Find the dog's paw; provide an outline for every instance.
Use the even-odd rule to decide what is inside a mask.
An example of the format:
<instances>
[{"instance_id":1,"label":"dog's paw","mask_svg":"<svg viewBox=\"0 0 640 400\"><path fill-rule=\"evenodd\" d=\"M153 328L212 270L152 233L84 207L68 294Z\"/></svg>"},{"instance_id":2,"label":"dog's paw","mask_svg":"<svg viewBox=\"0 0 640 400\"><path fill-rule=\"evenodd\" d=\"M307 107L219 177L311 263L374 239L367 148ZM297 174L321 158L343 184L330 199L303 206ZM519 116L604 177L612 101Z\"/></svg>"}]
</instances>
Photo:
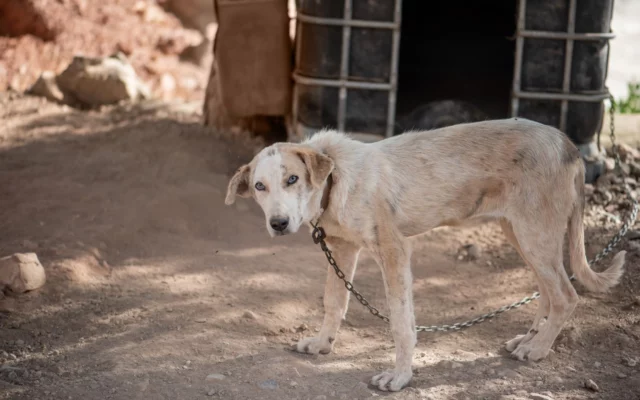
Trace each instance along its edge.
<instances>
[{"instance_id":1,"label":"dog's paw","mask_svg":"<svg viewBox=\"0 0 640 400\"><path fill-rule=\"evenodd\" d=\"M309 337L301 340L295 345L295 349L297 352L309 354L328 354L332 351L333 343L332 338L326 339L319 337Z\"/></svg>"},{"instance_id":2,"label":"dog's paw","mask_svg":"<svg viewBox=\"0 0 640 400\"><path fill-rule=\"evenodd\" d=\"M521 361L529 360L530 361L539 361L543 359L548 355L550 351L549 347L537 345L533 341L525 343L521 343L511 354L511 356Z\"/></svg>"},{"instance_id":3,"label":"dog's paw","mask_svg":"<svg viewBox=\"0 0 640 400\"><path fill-rule=\"evenodd\" d=\"M510 352L513 352L522 341L525 336L526 335L517 335L516 337L510 340L505 343L505 349Z\"/></svg>"},{"instance_id":4,"label":"dog's paw","mask_svg":"<svg viewBox=\"0 0 640 400\"><path fill-rule=\"evenodd\" d=\"M386 391L396 392L401 390L408 385L411 380L412 376L412 371L400 372L393 370L389 370L374 376L371 381L372 385L377 387L379 390Z\"/></svg>"}]
</instances>

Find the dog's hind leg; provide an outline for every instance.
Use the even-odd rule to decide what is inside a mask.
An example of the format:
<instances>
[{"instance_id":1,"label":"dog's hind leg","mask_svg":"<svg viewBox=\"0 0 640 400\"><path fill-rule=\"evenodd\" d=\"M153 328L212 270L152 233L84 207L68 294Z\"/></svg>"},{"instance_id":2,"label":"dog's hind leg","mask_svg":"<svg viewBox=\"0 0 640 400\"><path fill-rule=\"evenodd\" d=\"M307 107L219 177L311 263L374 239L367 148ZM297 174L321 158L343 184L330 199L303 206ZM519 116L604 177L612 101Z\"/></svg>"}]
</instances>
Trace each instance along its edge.
<instances>
[{"instance_id":1,"label":"dog's hind leg","mask_svg":"<svg viewBox=\"0 0 640 400\"><path fill-rule=\"evenodd\" d=\"M324 318L322 326L317 336L303 339L296 344L295 350L302 353L317 354L327 354L331 352L342 320L346 313L349 297L349 293L345 287L344 282L338 278L332 266L328 266L327 277L323 302L324 300ZM352 244L339 239L330 237L326 240L328 245L337 264L345 275L345 279L352 281L356 269L358 256L360 248Z\"/></svg>"},{"instance_id":2,"label":"dog's hind leg","mask_svg":"<svg viewBox=\"0 0 640 400\"><path fill-rule=\"evenodd\" d=\"M525 343L533 338L540 329L540 325L549 314L549 298L545 286L538 276L537 272L530 262L527 261L517 240L510 222L504 218L499 221L503 231L503 232L510 244L514 247L525 263L531 267L536 274L539 284L539 290L540 296L538 300L538 308L533 322L527 334L517 336L505 343L506 351L513 352L520 343Z\"/></svg>"},{"instance_id":3,"label":"dog's hind leg","mask_svg":"<svg viewBox=\"0 0 640 400\"><path fill-rule=\"evenodd\" d=\"M371 381L373 385L384 391L399 391L409 383L412 377L412 359L416 341L415 321L412 294L412 277L410 265L411 247L408 241L404 238L389 224L375 226L374 243L370 246L371 253L381 268L383 274L389 312L390 323L396 350L396 363L394 369L386 371L374 376Z\"/></svg>"},{"instance_id":4,"label":"dog's hind leg","mask_svg":"<svg viewBox=\"0 0 640 400\"><path fill-rule=\"evenodd\" d=\"M539 332L526 342L523 339L512 353L516 359L536 361L546 357L566 321L572 313L578 301L578 296L568 277L563 265L562 250L564 231L561 221L549 221L545 224L538 220L531 219L527 221L518 221L513 223L514 232L523 254L536 272L541 287L545 287L550 306L548 320L540 327Z\"/></svg>"}]
</instances>

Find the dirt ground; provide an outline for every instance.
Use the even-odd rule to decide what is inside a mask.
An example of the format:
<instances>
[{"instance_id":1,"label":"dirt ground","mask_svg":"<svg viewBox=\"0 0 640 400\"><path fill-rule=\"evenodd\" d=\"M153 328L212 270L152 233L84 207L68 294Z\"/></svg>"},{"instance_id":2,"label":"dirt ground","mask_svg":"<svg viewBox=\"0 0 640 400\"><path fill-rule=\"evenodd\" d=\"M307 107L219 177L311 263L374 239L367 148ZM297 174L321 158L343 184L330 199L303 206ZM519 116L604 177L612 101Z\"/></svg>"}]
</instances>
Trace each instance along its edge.
<instances>
[{"instance_id":1,"label":"dirt ground","mask_svg":"<svg viewBox=\"0 0 640 400\"><path fill-rule=\"evenodd\" d=\"M23 295L8 294L0 303L0 399L363 399L373 397L400 399L640 399L640 257L630 241L621 245L630 250L624 282L608 295L583 294L579 305L547 360L537 363L517 362L502 347L505 341L527 330L537 305L529 305L457 333L421 333L414 360L415 376L410 387L399 393L381 393L366 385L372 375L393 363L393 346L389 329L353 300L333 353L325 356L307 356L290 352L290 345L321 327L325 259L305 233L271 240L266 233L262 213L252 201L241 200L229 208L223 202L228 176L261 145L248 139L240 143L200 127L198 115L150 103L91 112L83 112L14 94L0 94L0 257L18 252L36 251L49 276L43 289ZM493 224L458 230L440 229L415 240L413 263L417 322L430 325L460 321L522 298L536 289L532 275ZM355 279L356 286L375 304L386 309L379 269L365 253ZM603 223L597 210L589 210L588 252L593 256L613 233L612 223ZM476 260L459 259L459 248L472 243L480 250ZM582 385L589 378L598 384L600 392L589 391Z\"/></svg>"}]
</instances>

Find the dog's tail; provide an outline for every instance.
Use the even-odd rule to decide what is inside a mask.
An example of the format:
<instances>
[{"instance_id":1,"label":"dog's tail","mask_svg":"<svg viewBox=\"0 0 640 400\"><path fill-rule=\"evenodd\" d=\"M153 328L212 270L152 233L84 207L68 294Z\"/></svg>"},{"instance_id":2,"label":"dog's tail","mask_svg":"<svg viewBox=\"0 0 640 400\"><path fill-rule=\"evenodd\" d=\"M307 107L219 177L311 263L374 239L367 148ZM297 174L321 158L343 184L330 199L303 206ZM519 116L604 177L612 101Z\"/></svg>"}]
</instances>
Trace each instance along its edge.
<instances>
[{"instance_id":1,"label":"dog's tail","mask_svg":"<svg viewBox=\"0 0 640 400\"><path fill-rule=\"evenodd\" d=\"M581 164L575 179L576 199L572 213L569 220L569 246L571 267L578 281L584 285L587 289L593 292L605 292L617 284L622 277L626 251L621 251L616 254L610 267L604 271L598 273L592 270L588 263L585 252L583 216L585 204L584 189L584 183L585 173L584 168Z\"/></svg>"}]
</instances>

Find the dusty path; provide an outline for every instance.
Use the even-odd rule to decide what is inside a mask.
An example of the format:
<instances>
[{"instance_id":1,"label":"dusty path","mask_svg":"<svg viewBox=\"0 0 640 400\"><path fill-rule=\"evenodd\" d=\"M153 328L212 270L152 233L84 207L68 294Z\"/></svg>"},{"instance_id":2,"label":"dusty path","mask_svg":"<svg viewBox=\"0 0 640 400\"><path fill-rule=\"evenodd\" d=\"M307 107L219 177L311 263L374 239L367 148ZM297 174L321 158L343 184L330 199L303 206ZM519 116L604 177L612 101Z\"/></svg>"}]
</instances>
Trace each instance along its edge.
<instances>
[{"instance_id":1,"label":"dusty path","mask_svg":"<svg viewBox=\"0 0 640 400\"><path fill-rule=\"evenodd\" d=\"M36 251L49 274L49 283L39 292L5 298L0 304L0 399L361 399L377 396L393 399L638 399L640 395L640 366L629 366L640 353L640 290L638 256L632 253L623 283L609 296L585 295L550 358L537 364L510 360L501 343L526 330L536 306L529 306L463 332L448 334L420 334L414 365L417 373L411 387L398 394L382 394L365 385L371 375L393 363L393 348L388 328L353 301L333 354L317 357L298 355L287 350L297 339L314 333L322 321L322 287L325 277L324 258L304 233L279 240L267 238L260 209L247 200L225 208L223 198L229 173L252 155L251 143L235 144L203 129L194 117L138 108L88 113L65 109L36 99L4 96L0 101L0 256L20 251ZM417 321L424 324L451 323L514 301L535 290L531 275L492 224L460 231L442 230L415 241L414 268ZM355 280L358 288L383 309L384 293L377 267L365 254ZM482 251L476 261L458 260L457 251L465 243L475 243ZM592 227L588 238L592 255L609 234ZM592 379L600 386L600 394L583 389L583 380Z\"/></svg>"}]
</instances>

